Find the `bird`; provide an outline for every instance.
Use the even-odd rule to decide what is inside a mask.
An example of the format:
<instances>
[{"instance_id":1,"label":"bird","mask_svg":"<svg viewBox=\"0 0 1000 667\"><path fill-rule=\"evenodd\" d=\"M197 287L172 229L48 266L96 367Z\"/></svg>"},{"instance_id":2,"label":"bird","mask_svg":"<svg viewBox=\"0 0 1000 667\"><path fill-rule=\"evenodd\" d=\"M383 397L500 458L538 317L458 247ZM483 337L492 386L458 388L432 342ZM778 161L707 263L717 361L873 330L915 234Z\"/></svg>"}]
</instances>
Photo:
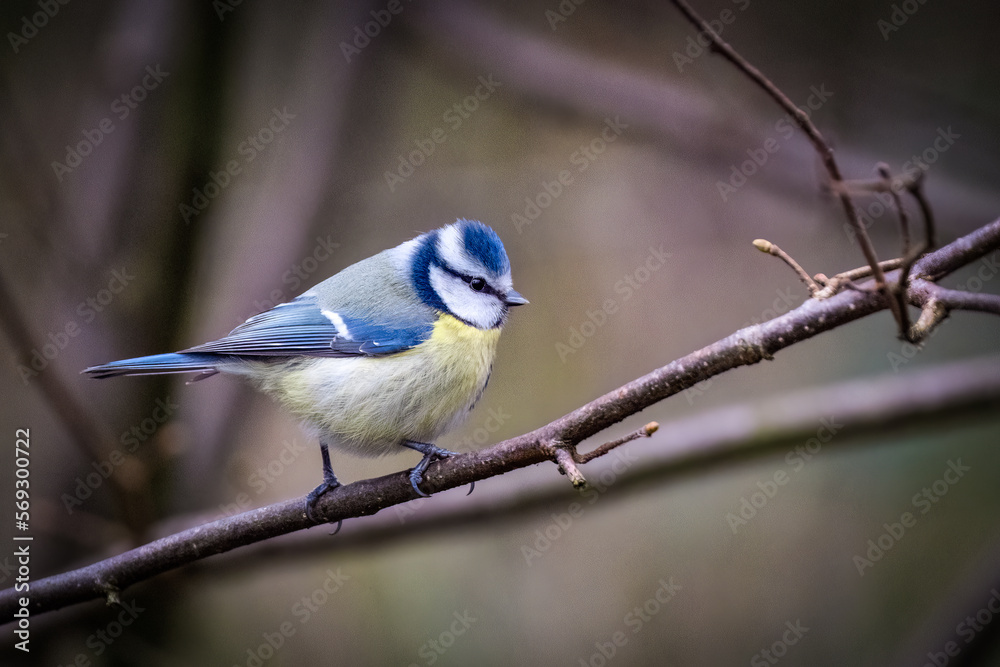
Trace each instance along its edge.
<instances>
[{"instance_id":1,"label":"bird","mask_svg":"<svg viewBox=\"0 0 1000 667\"><path fill-rule=\"evenodd\" d=\"M331 467L329 447L362 456L381 456L409 448L424 455L409 473L409 482L419 496L428 495L419 488L429 464L456 454L433 444L438 437L461 423L482 396L491 375L500 333L511 307L529 303L513 286L509 258L497 232L482 222L463 218L350 265L296 297L251 317L222 338L176 352L121 360L87 368L81 372L94 378L195 372L194 382L223 372L244 377L295 415L320 443L323 480L306 498L304 511L310 522L321 523L314 514L317 500L341 485Z\"/></svg>"}]
</instances>

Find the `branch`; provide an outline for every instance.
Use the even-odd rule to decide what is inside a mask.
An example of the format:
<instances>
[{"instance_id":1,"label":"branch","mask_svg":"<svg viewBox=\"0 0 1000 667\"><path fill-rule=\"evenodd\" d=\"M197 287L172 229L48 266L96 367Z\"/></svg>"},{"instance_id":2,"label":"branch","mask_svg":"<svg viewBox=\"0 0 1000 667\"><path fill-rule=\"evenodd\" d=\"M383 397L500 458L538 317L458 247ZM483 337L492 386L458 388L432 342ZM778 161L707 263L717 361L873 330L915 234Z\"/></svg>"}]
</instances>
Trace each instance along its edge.
<instances>
[{"instance_id":1,"label":"branch","mask_svg":"<svg viewBox=\"0 0 1000 667\"><path fill-rule=\"evenodd\" d=\"M815 280L803 269L799 263L778 246L764 239L755 239L752 244L760 251L780 258L791 268L807 287L811 296L814 296L822 290Z\"/></svg>"},{"instance_id":2,"label":"branch","mask_svg":"<svg viewBox=\"0 0 1000 667\"><path fill-rule=\"evenodd\" d=\"M497 444L482 451L456 456L431 465L425 474L425 490L432 492L463 486L527 466L556 459L554 452L565 449L575 456L576 445L629 416L713 376L738 367L755 364L792 345L886 308L886 299L879 294L865 291L846 291L821 301L811 299L791 312L764 323L750 326L635 380L534 431ZM38 613L97 598L116 600L120 591L136 583L181 566L243 546L311 527L303 511L304 498L295 498L177 533L86 567L32 582L30 610ZM371 515L383 509L417 498L405 471L344 486L320 499L316 509L330 522ZM914 267L914 274L924 277L931 273L945 275L1000 247L1000 219L921 259ZM11 619L19 595L12 588L0 592L0 614Z\"/></svg>"},{"instance_id":3,"label":"branch","mask_svg":"<svg viewBox=\"0 0 1000 667\"><path fill-rule=\"evenodd\" d=\"M790 115L806 135L818 153L833 185L832 189L842 203L847 219L854 230L866 260L871 268L877 290L885 292L886 280L873 246L865 228L858 217L856 209L848 192L840 186L843 179L832 149L812 122L808 114L798 107L769 79L719 36L705 20L684 0L672 0L674 4L691 23L711 40L714 49L761 88L783 109ZM890 303L896 322L901 322L897 304Z\"/></svg>"},{"instance_id":4,"label":"branch","mask_svg":"<svg viewBox=\"0 0 1000 667\"><path fill-rule=\"evenodd\" d=\"M933 300L938 302L949 310L958 309L985 312L1000 315L1000 295L981 293L973 293L945 288L924 280L915 280L909 291L913 305L923 306Z\"/></svg>"},{"instance_id":5,"label":"branch","mask_svg":"<svg viewBox=\"0 0 1000 667\"><path fill-rule=\"evenodd\" d=\"M951 363L904 374L893 373L770 397L753 403L713 409L667 423L657 431L661 447L640 449L634 453L635 462L615 475L609 500L629 497L627 492L689 472L702 472L714 465L727 465L781 451L814 435L822 419L832 419L844 428L824 447L849 446L865 434L878 434L900 428L913 429L942 428L942 416L967 420L979 415L994 415L1000 400L1000 357L995 356ZM333 541L324 534L301 532L254 545L192 566L194 573L212 577L258 566L274 559L306 559L346 550L373 548L451 531L483 530L577 500L562 480L552 479L533 487L505 490L474 498L457 495L380 514L363 522L349 522ZM182 526L174 519L162 523L161 535L178 530ZM187 517L186 526L206 522L207 516ZM645 436L644 426L621 440ZM614 441L581 456L587 460Z\"/></svg>"}]
</instances>

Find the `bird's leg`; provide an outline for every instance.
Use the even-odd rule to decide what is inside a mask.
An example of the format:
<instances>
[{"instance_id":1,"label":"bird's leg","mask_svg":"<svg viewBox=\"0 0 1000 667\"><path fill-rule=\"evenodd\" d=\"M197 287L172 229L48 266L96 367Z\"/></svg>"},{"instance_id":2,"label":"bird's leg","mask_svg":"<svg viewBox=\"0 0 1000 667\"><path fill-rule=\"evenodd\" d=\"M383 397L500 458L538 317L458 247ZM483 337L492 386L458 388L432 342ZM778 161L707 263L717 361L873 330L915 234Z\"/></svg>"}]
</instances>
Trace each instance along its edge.
<instances>
[{"instance_id":1,"label":"bird's leg","mask_svg":"<svg viewBox=\"0 0 1000 667\"><path fill-rule=\"evenodd\" d=\"M436 460L442 460L456 455L458 453L438 447L432 444L405 440L401 444L406 447L418 451L424 455L422 459L410 472L409 477L411 485L418 495L428 498L428 495L419 488L419 484L423 481L423 474L431 463ZM471 493L474 487L473 481L469 493Z\"/></svg>"},{"instance_id":2,"label":"bird's leg","mask_svg":"<svg viewBox=\"0 0 1000 667\"><path fill-rule=\"evenodd\" d=\"M313 511L316 504L320 498L328 492L340 486L339 482L333 473L327 443L320 442L322 459L323 477L323 482L307 495L305 506L305 512L308 518L314 523L322 523L315 516ZM338 522L338 532L340 526Z\"/></svg>"}]
</instances>

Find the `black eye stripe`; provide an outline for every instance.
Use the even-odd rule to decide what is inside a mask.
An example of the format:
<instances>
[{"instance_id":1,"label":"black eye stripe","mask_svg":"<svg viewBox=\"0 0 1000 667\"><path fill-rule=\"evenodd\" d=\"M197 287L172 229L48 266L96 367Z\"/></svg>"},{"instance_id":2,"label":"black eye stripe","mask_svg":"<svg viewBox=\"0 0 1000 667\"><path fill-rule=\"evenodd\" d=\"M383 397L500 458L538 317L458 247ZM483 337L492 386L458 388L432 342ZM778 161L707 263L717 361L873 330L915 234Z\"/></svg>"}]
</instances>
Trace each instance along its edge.
<instances>
[{"instance_id":1,"label":"black eye stripe","mask_svg":"<svg viewBox=\"0 0 1000 667\"><path fill-rule=\"evenodd\" d=\"M482 290L477 290L481 293L490 294L499 297L499 293L483 278L479 276L472 276L458 272L447 266L440 264L439 267L447 273L460 279L467 284L471 284L472 281L478 279L483 281L484 285Z\"/></svg>"}]
</instances>

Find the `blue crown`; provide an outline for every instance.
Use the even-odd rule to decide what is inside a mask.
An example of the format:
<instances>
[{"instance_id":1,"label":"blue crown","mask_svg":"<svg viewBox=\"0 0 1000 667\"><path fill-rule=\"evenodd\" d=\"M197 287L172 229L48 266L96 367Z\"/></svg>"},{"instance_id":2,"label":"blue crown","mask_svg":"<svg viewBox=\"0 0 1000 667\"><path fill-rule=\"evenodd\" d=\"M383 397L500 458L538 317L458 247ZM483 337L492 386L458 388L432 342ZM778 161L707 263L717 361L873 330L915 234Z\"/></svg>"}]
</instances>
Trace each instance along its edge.
<instances>
[{"instance_id":1,"label":"blue crown","mask_svg":"<svg viewBox=\"0 0 1000 667\"><path fill-rule=\"evenodd\" d=\"M470 258L476 261L496 277L502 276L510 271L509 260L501 240L493 229L479 221L460 219L453 225L459 228L464 250ZM430 284L430 266L436 266L448 269L438 250L438 241L442 228L427 233L422 236L413 260L411 278L415 289L423 302L436 309L447 312L448 308Z\"/></svg>"}]
</instances>

